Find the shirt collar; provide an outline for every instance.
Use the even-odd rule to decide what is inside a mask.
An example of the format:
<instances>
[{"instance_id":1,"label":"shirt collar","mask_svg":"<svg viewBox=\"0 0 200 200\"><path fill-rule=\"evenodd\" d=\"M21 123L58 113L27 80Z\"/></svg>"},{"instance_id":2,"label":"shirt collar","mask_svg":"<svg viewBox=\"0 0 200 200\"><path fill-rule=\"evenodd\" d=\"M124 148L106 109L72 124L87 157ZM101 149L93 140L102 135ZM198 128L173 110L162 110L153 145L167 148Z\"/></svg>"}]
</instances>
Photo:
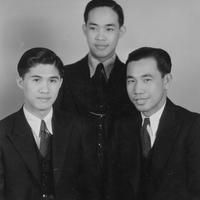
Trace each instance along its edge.
<instances>
[{"instance_id":1,"label":"shirt collar","mask_svg":"<svg viewBox=\"0 0 200 200\"><path fill-rule=\"evenodd\" d=\"M155 113L153 114L149 117L150 121L150 125L153 133L155 135L157 131L160 119L165 107L166 103L166 101L161 108ZM147 117L145 116L144 116L141 112L142 120L143 123L144 119L145 118Z\"/></svg>"},{"instance_id":2,"label":"shirt collar","mask_svg":"<svg viewBox=\"0 0 200 200\"><path fill-rule=\"evenodd\" d=\"M107 78L109 78L111 72L114 66L115 58L116 60L116 55L115 53L112 57L101 63L105 66L104 67ZM100 62L96 59L89 53L88 56L88 60L90 72L90 76L91 78L94 74L97 66Z\"/></svg>"},{"instance_id":3,"label":"shirt collar","mask_svg":"<svg viewBox=\"0 0 200 200\"><path fill-rule=\"evenodd\" d=\"M32 129L33 131L34 129L35 134L39 136L41 121L42 120L31 113L23 106L23 110L26 118L28 122ZM51 135L52 134L53 136L52 126L52 122L51 122L53 114L53 108L51 108L51 110L49 112L43 119L45 121L47 128Z\"/></svg>"}]
</instances>

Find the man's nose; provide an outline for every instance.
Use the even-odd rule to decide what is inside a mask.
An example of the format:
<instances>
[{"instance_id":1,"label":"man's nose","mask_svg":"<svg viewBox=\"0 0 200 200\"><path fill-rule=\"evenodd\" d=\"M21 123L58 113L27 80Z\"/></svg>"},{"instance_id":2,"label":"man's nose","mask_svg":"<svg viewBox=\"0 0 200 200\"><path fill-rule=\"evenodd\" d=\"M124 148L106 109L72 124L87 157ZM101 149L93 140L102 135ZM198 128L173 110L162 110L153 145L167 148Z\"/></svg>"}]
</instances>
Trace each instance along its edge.
<instances>
[{"instance_id":1,"label":"man's nose","mask_svg":"<svg viewBox=\"0 0 200 200\"><path fill-rule=\"evenodd\" d=\"M134 88L134 92L135 94L139 94L143 92L144 89L143 88L142 83L138 82L136 82Z\"/></svg>"},{"instance_id":2,"label":"man's nose","mask_svg":"<svg viewBox=\"0 0 200 200\"><path fill-rule=\"evenodd\" d=\"M103 29L99 29L97 33L96 39L101 40L105 40L105 33Z\"/></svg>"},{"instance_id":3,"label":"man's nose","mask_svg":"<svg viewBox=\"0 0 200 200\"><path fill-rule=\"evenodd\" d=\"M49 91L49 83L47 81L43 81L41 85L40 92L43 93L48 93Z\"/></svg>"}]
</instances>

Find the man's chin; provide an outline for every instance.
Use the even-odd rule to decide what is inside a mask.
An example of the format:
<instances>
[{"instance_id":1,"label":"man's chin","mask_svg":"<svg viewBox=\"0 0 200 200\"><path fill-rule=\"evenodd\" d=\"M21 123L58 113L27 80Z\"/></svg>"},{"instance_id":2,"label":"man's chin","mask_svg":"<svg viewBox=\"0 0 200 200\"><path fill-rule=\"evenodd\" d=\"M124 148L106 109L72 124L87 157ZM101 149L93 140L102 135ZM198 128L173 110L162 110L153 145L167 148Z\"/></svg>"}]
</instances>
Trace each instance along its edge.
<instances>
[{"instance_id":1,"label":"man's chin","mask_svg":"<svg viewBox=\"0 0 200 200\"><path fill-rule=\"evenodd\" d=\"M146 112L147 110L147 109L144 104L138 104L140 105L136 104L138 105L135 104L136 109L141 112Z\"/></svg>"}]
</instances>

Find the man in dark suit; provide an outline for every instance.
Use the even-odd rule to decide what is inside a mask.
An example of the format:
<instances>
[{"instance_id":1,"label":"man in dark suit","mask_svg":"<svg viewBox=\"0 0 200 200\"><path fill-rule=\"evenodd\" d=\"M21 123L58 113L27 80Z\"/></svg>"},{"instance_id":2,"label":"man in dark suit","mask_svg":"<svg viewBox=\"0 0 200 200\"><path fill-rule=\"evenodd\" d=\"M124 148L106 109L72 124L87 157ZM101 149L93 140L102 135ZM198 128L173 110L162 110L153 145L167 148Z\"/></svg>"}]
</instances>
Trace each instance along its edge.
<instances>
[{"instance_id":1,"label":"man in dark suit","mask_svg":"<svg viewBox=\"0 0 200 200\"><path fill-rule=\"evenodd\" d=\"M82 138L87 137L86 127L81 119L61 113L52 109L52 105L56 98L63 79L63 64L59 57L55 55L52 51L45 48L34 48L25 52L18 63L18 70L19 76L17 83L24 93L24 105L20 110L4 119L0 122L0 200L52 200L56 199L61 200L90 199L89 197L95 197L95 183L89 180L94 180L93 172L91 167L90 156L87 152L88 144L84 144ZM84 185L79 184L84 181Z\"/></svg>"},{"instance_id":2,"label":"man in dark suit","mask_svg":"<svg viewBox=\"0 0 200 200\"><path fill-rule=\"evenodd\" d=\"M93 141L96 146L95 150L97 154L97 158L99 163L98 168L102 173L101 177L105 177L106 165L107 143L109 140L109 129L112 119L126 112L129 112L132 107L126 91L126 73L125 64L121 62L115 52L119 40L125 32L123 11L120 5L112 0L92 0L86 6L84 14L84 19L85 23L82 28L87 40L89 48L89 53L81 60L65 67L65 78L63 82L63 86L60 93L57 104L61 109L70 112L81 114L89 118L91 122L91 129L96 136Z\"/></svg>"},{"instance_id":3,"label":"man in dark suit","mask_svg":"<svg viewBox=\"0 0 200 200\"><path fill-rule=\"evenodd\" d=\"M114 195L114 199L123 199L162 200L195 200L200 199L200 153L199 149L200 143L200 115L189 111L171 102L167 97L167 91L171 78L171 60L169 55L166 51L156 48L144 47L136 50L129 54L127 62L127 90L130 99L137 109L139 113L133 117L131 116L123 117L115 123L115 138L113 144L112 167L112 191Z\"/></svg>"}]
</instances>

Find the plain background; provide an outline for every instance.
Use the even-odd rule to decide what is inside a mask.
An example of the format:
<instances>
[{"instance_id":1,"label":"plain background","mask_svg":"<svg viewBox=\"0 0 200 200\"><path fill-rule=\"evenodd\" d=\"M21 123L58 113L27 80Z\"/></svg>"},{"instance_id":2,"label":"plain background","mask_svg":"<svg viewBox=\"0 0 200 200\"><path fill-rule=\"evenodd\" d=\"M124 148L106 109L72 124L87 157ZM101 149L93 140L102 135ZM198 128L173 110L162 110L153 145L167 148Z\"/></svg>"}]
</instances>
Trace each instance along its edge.
<instances>
[{"instance_id":1,"label":"plain background","mask_svg":"<svg viewBox=\"0 0 200 200\"><path fill-rule=\"evenodd\" d=\"M20 108L23 102L23 96L21 90L17 87L16 82L17 70L16 72L17 63L24 52L30 48L40 46L49 48L56 52L61 58L65 64L74 62L85 56L88 50L85 38L82 31L83 17L83 12L88 0L0 0L0 119L15 111ZM173 65L172 69L173 81L169 90L169 96L174 102L183 106L193 111L200 112L200 52L199 48L200 42L200 0L115 0L123 7L125 16L125 23L127 30L126 34L121 39L117 48L117 52L122 61L125 61L130 51L142 46L150 46L163 48L168 51L171 56Z\"/></svg>"}]
</instances>

